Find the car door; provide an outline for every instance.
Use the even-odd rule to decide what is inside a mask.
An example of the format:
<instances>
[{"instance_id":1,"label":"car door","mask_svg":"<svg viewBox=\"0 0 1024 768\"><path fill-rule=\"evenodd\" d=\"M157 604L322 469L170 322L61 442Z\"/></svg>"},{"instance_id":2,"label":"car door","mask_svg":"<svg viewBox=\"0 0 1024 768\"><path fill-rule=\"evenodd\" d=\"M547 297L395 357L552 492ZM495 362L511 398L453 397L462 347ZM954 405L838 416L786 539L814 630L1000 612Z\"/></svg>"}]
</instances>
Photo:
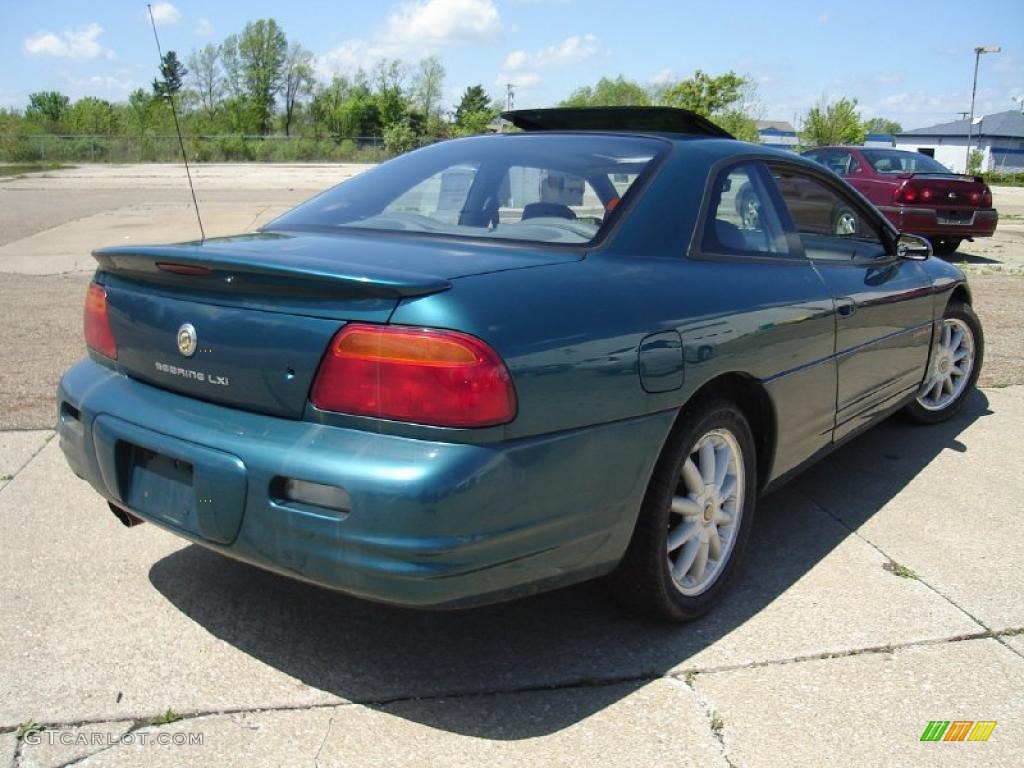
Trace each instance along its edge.
<instances>
[{"instance_id":1,"label":"car door","mask_svg":"<svg viewBox=\"0 0 1024 768\"><path fill-rule=\"evenodd\" d=\"M712 175L705 196L703 218L676 289L671 280L665 282L678 304L686 310L687 319L676 326L683 345L688 377L699 378L730 370L736 359L740 368L762 382L771 402L777 428L777 446L768 480L782 475L831 444L835 418L834 305L829 289L804 255L793 252L770 191L773 181L761 160L744 160L722 163Z\"/></svg>"},{"instance_id":2,"label":"car door","mask_svg":"<svg viewBox=\"0 0 1024 768\"><path fill-rule=\"evenodd\" d=\"M773 163L770 168L789 220L784 223L806 257L810 260L831 291L836 307L836 356L837 376L835 437L836 441L912 395L920 384L928 357L932 331L933 309L930 280L919 262L897 258L894 246L878 215L829 174L786 163ZM828 216L821 210L807 213L807 187L815 187L814 199L828 208ZM793 194L795 188L803 191L799 199Z\"/></svg>"}]
</instances>

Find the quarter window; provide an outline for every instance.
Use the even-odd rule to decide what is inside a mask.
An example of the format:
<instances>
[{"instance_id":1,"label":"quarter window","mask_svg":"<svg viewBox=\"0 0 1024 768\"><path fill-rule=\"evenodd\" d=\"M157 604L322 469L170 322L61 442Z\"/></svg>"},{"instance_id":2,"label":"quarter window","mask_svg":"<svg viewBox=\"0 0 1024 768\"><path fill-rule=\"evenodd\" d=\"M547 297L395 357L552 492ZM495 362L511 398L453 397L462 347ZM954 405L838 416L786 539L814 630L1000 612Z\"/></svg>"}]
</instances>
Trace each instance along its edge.
<instances>
[{"instance_id":1,"label":"quarter window","mask_svg":"<svg viewBox=\"0 0 1024 768\"><path fill-rule=\"evenodd\" d=\"M751 163L745 163L722 172L713 184L708 207L708 217L703 230L702 251L706 253L736 255L773 255L784 254L788 251L780 222L757 166Z\"/></svg>"}]
</instances>

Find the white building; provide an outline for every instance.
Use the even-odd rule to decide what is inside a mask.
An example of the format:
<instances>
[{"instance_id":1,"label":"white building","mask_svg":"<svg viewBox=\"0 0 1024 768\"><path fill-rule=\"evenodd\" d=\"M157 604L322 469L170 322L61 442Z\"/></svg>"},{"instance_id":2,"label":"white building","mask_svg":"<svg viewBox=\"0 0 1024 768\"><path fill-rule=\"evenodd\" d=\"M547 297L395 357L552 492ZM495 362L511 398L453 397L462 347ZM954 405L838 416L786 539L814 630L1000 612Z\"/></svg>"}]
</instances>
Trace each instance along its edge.
<instances>
[{"instance_id":1,"label":"white building","mask_svg":"<svg viewBox=\"0 0 1024 768\"><path fill-rule=\"evenodd\" d=\"M1014 171L1024 170L1024 115L1015 110L1011 110L976 118L971 129L971 147L982 152L981 170ZM959 174L967 171L967 146L968 120L965 119L905 132L896 136L896 147L926 153Z\"/></svg>"}]
</instances>

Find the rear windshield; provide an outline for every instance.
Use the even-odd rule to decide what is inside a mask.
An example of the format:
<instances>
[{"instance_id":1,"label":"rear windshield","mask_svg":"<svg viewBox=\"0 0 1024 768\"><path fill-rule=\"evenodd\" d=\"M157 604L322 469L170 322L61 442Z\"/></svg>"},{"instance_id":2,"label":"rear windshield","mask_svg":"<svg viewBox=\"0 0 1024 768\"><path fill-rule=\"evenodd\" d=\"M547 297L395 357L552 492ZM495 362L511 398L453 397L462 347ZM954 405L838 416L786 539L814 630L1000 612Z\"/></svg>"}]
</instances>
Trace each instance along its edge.
<instances>
[{"instance_id":1,"label":"rear windshield","mask_svg":"<svg viewBox=\"0 0 1024 768\"><path fill-rule=\"evenodd\" d=\"M929 156L920 153L889 150L871 149L873 150L862 150L862 154L877 172L885 174L916 173L933 173L950 174L951 170Z\"/></svg>"},{"instance_id":2,"label":"rear windshield","mask_svg":"<svg viewBox=\"0 0 1024 768\"><path fill-rule=\"evenodd\" d=\"M439 143L399 157L332 188L272 222L266 229L361 229L583 245L595 240L613 217L623 197L653 168L655 158L667 148L667 142L653 138L598 135L521 134L463 139Z\"/></svg>"}]
</instances>

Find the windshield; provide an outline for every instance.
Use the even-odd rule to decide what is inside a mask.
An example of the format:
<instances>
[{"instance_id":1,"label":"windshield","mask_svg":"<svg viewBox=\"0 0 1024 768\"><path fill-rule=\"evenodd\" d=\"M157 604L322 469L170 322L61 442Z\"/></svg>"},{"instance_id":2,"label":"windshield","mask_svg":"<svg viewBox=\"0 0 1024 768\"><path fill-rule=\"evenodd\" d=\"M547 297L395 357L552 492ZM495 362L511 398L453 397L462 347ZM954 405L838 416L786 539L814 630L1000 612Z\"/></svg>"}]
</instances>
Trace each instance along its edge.
<instances>
[{"instance_id":1,"label":"windshield","mask_svg":"<svg viewBox=\"0 0 1024 768\"><path fill-rule=\"evenodd\" d=\"M949 169L932 158L921 153L892 150L862 150L863 155L877 172L885 174L916 173L929 173L948 174L952 173Z\"/></svg>"},{"instance_id":2,"label":"windshield","mask_svg":"<svg viewBox=\"0 0 1024 768\"><path fill-rule=\"evenodd\" d=\"M594 241L614 214L622 198L653 165L653 160L669 145L655 138L600 135L515 134L446 141L403 155L336 186L272 222L266 229L323 229L348 228L518 240L548 243L583 244Z\"/></svg>"}]
</instances>

